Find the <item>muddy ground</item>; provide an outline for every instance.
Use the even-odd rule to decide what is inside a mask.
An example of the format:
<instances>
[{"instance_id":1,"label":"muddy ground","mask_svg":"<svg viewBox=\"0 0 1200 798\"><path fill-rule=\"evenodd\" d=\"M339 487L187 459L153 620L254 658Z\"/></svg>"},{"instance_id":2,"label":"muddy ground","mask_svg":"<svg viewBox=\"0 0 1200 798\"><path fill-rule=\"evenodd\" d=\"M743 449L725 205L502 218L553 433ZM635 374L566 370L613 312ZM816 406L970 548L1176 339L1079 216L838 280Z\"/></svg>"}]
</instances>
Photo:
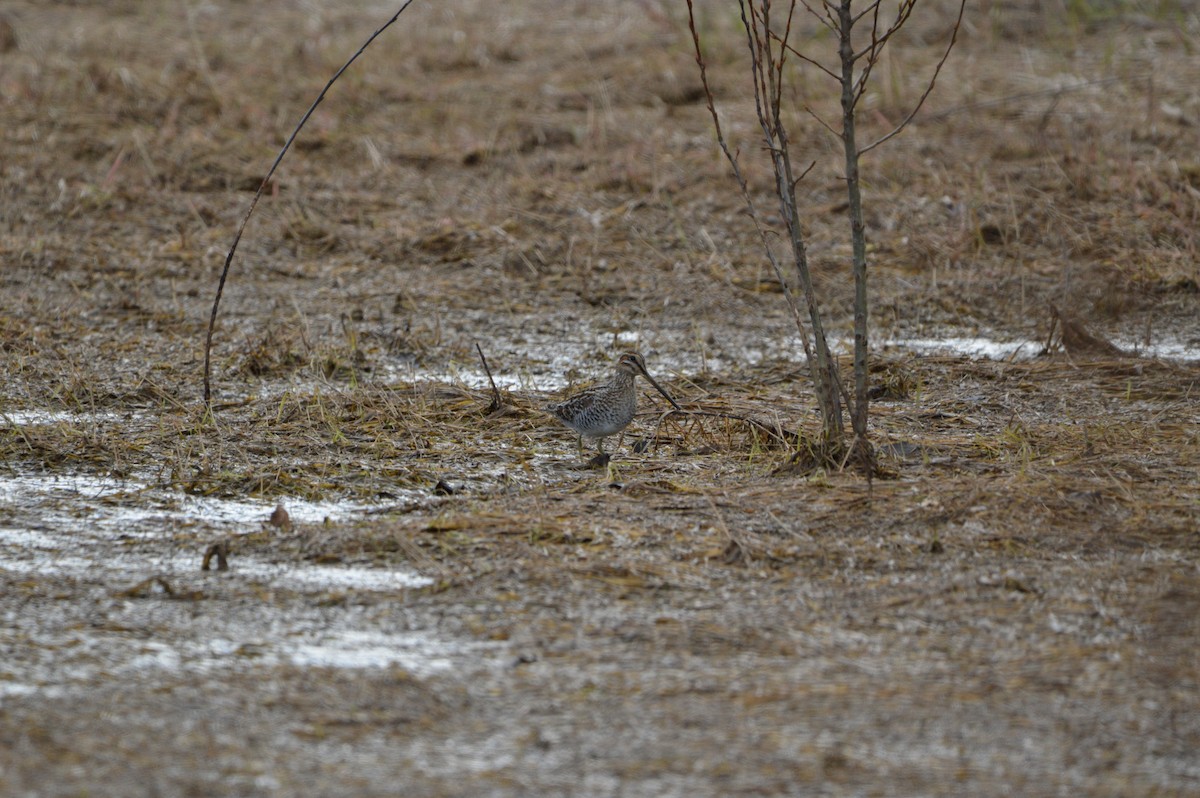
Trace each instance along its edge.
<instances>
[{"instance_id":1,"label":"muddy ground","mask_svg":"<svg viewBox=\"0 0 1200 798\"><path fill-rule=\"evenodd\" d=\"M538 408L608 371L618 352L635 347L685 409L752 417L811 441L818 422L794 325L714 139L680 3L418 1L330 91L282 165L240 242L213 342L214 413L202 407L204 333L224 255L272 158L326 81L396 3L12 2L0 9L0 441L0 792L9 795L731 796L736 795L1193 795L1200 791L1200 303L1197 249L1200 224L1200 19L1190 2L973 2L944 75L910 128L864 161L873 315L872 428L882 474L797 467L796 447L725 416L671 415L652 394L607 469L586 469L571 435ZM797 163L816 162L801 186L801 212L832 337L844 343L852 321L840 155L816 117L832 119L838 96L816 71L795 72L789 96ZM698 19L722 120L767 220L775 222L734 11L708 1ZM859 121L866 140L902 121L944 48L949 5L922 7L877 70ZM1051 305L1122 352L1051 332ZM829 44L802 14L797 41L816 53ZM475 347L480 345L502 390L496 408Z\"/></svg>"}]
</instances>

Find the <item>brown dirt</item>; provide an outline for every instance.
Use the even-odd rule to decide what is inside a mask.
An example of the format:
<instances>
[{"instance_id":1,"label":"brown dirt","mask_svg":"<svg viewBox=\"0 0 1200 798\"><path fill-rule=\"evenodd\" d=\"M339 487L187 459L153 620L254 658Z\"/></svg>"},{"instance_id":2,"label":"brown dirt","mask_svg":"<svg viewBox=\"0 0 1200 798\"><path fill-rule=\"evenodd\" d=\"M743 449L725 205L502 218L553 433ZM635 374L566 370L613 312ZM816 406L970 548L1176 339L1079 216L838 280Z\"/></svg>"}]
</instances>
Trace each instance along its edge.
<instances>
[{"instance_id":1,"label":"brown dirt","mask_svg":"<svg viewBox=\"0 0 1200 798\"><path fill-rule=\"evenodd\" d=\"M0 411L56 410L88 421L0 425L8 476L116 475L151 485L110 501L138 510L160 494L369 502L373 509L340 520L250 529L203 517L156 537L115 536L105 559L79 576L0 569L0 685L36 682L36 690L0 692L0 793L18 795L1182 795L1200 792L1200 365L1136 355L1148 343L1200 347L1198 17L1189 3L974 3L948 71L914 125L865 161L875 339L971 335L1045 341L1056 305L1070 329L1120 346L998 362L888 350L876 355L873 430L886 473L871 484L851 473L798 473L788 449L733 422L646 414L605 472L580 468L571 437L537 410L560 385L602 375L616 352L635 344L681 403L755 417L812 436L814 409L784 302L712 138L680 4L652 2L417 3L337 84L301 136L248 229L228 285L215 345L216 417L200 407L203 336L223 256L253 192L292 126L342 60L393 11L285 3L13 2L0 15ZM267 660L243 632L268 615L301 626L429 633L456 643L452 667L323 668ZM848 249L835 147L811 115L795 110L797 160L818 162L802 188L813 263L834 333L849 331ZM700 3L720 110L764 209L771 208L732 11ZM942 7L919 13L880 69L861 116L865 139L901 120L940 52ZM416 589L268 589L237 571L250 557L301 570L326 562L417 570L435 581ZM116 667L121 651L181 651L219 637L244 642L217 664ZM4 500L0 526L54 535L71 551L73 522ZM511 387L498 413L476 379L476 341ZM837 96L812 73L796 91L817 115L831 114ZM186 560L159 570L166 586L113 565L139 555ZM199 571L206 548L228 539L230 571ZM655 444L640 454L629 443L658 429Z\"/></svg>"}]
</instances>

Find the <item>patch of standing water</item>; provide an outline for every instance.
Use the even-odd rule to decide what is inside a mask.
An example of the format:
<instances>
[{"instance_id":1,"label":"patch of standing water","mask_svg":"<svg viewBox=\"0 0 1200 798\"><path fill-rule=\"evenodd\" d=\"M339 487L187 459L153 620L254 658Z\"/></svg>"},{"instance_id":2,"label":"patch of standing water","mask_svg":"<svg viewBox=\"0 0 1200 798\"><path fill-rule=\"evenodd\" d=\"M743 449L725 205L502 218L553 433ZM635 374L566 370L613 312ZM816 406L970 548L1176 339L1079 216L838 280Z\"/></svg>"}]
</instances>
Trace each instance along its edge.
<instances>
[{"instance_id":1,"label":"patch of standing water","mask_svg":"<svg viewBox=\"0 0 1200 798\"><path fill-rule=\"evenodd\" d=\"M295 523L319 523L325 520L340 520L362 510L363 506L345 502L313 502L296 499L271 500L247 499L243 500L190 495L180 491L154 488L141 482L91 475L21 474L0 478L0 510L38 508L39 528L56 528L93 537L110 537L113 532L128 537L159 536L168 531L202 523L217 527L255 526L268 519L276 504L283 503Z\"/></svg>"},{"instance_id":2,"label":"patch of standing water","mask_svg":"<svg viewBox=\"0 0 1200 798\"><path fill-rule=\"evenodd\" d=\"M464 647L447 644L420 633L400 634L389 634L374 632L351 631L308 634L288 647L286 657L293 665L315 667L355 669L398 666L422 675L451 669ZM494 647L475 643L470 648L476 649Z\"/></svg>"},{"instance_id":3,"label":"patch of standing water","mask_svg":"<svg viewBox=\"0 0 1200 798\"><path fill-rule=\"evenodd\" d=\"M249 634L249 640L235 637L215 636L196 641L170 643L141 643L135 656L120 664L116 670L128 673L158 669L208 672L221 667L222 663L252 663L255 667L274 666L288 664L301 667L356 669L399 667L415 674L426 675L454 668L456 659L468 650L495 648L486 644L452 644L422 632L392 633L377 630L324 628L310 620L302 620L291 630L274 641L262 638L262 629L227 629L233 633Z\"/></svg>"},{"instance_id":4,"label":"patch of standing water","mask_svg":"<svg viewBox=\"0 0 1200 798\"><path fill-rule=\"evenodd\" d=\"M432 673L464 660L471 645L447 640L429 631L398 633L327 598L331 595L360 592L393 594L432 583L429 578L409 570L315 564L303 561L272 563L234 554L227 572L200 571L204 547L219 537L261 530L277 504L275 500L200 497L139 482L99 476L22 474L0 478L0 594L18 591L34 596L57 596L55 600L28 598L17 608L0 600L0 649L16 652L0 661L0 699L34 693L63 694L116 673L209 672L287 664L303 667L366 668L398 666L416 674ZM294 524L314 524L348 518L370 509L361 503L282 500ZM171 601L171 597L213 593L226 601ZM261 596L264 589L294 599L246 602L245 595ZM151 640L119 630L156 628ZM137 597L125 596L129 588L144 583Z\"/></svg>"},{"instance_id":5,"label":"patch of standing water","mask_svg":"<svg viewBox=\"0 0 1200 798\"><path fill-rule=\"evenodd\" d=\"M965 356L972 359L1005 360L1028 360L1036 357L1043 347L1042 343L1031 341L1019 341L1005 342L983 337L948 337L944 338L915 338L886 340L881 344L884 349L894 348L912 351L918 354L949 354Z\"/></svg>"},{"instance_id":6,"label":"patch of standing water","mask_svg":"<svg viewBox=\"0 0 1200 798\"><path fill-rule=\"evenodd\" d=\"M467 660L478 661L501 647L497 643L448 640L429 629L399 631L389 628L388 615L374 616L375 608L303 602L284 608L276 601L193 602L96 596L66 604L58 600L42 613L37 603L27 602L20 613L1 612L0 644L12 654L0 662L0 708L7 698L36 694L60 697L87 691L93 681L172 679L182 674L223 679L230 673L254 675L279 666L349 669L402 668L415 676L427 676L457 667Z\"/></svg>"},{"instance_id":7,"label":"patch of standing water","mask_svg":"<svg viewBox=\"0 0 1200 798\"><path fill-rule=\"evenodd\" d=\"M1001 341L985 337L946 337L942 338L908 338L894 339L883 342L883 348L905 349L921 354L944 354L961 355L973 359L1002 360L1031 360L1043 352L1044 342L1027 340ZM1117 339L1111 342L1130 356L1159 358L1173 360L1200 360L1200 346L1179 341L1162 341L1148 345Z\"/></svg>"},{"instance_id":8,"label":"patch of standing water","mask_svg":"<svg viewBox=\"0 0 1200 798\"><path fill-rule=\"evenodd\" d=\"M34 409L23 409L25 410L0 411L0 424L18 427L65 423L74 426L85 426L103 423L129 420L137 414L128 412L122 413L114 412L80 413L72 411L58 411Z\"/></svg>"},{"instance_id":9,"label":"patch of standing water","mask_svg":"<svg viewBox=\"0 0 1200 798\"><path fill-rule=\"evenodd\" d=\"M552 394L567 387L575 373L587 379L604 379L612 366L597 357L599 353L638 348L644 344L636 332L600 333L580 336L577 340L555 339L525 341L519 346L502 346L489 353L485 350L496 386L504 390ZM673 374L686 376L740 366L753 365L768 360L791 360L800 365L803 361L803 347L796 335L768 336L745 346L726 341L718 350L694 351L681 357L655 352L647 356L648 367L655 376L666 379ZM900 337L872 342L875 351L908 351L925 355L948 355L980 360L1027 361L1040 356L1045 342L1025 339L1004 340L984 335L948 335L937 337ZM442 382L461 385L479 391L491 387L482 365L476 360L438 369L425 369L412 364L383 366L379 374L383 380L403 380L409 382ZM1178 360L1200 360L1200 348L1195 342L1161 341L1148 345L1119 340L1113 342L1131 355ZM851 338L830 339L834 350L850 353L853 343Z\"/></svg>"},{"instance_id":10,"label":"patch of standing water","mask_svg":"<svg viewBox=\"0 0 1200 798\"><path fill-rule=\"evenodd\" d=\"M33 575L40 577L62 576L77 578L89 575L109 582L109 578L131 582L152 575L170 578L198 571L201 553L192 547L184 554L164 554L156 552L136 552L122 547L119 556L113 556L110 546L71 542L73 553L64 552L62 540L38 531L0 526L0 571ZM319 565L308 563L269 563L244 556L234 557L228 568L228 578L303 592L323 592L348 590L385 592L432 585L431 578L409 571L336 565Z\"/></svg>"},{"instance_id":11,"label":"patch of standing water","mask_svg":"<svg viewBox=\"0 0 1200 798\"><path fill-rule=\"evenodd\" d=\"M571 383L570 375L577 372L588 379L603 379L609 375L620 352L640 349L643 345L642 335L633 331L597 331L573 330L568 335L527 333L522 335L520 344L496 342L483 345L492 379L501 390L546 393L561 391ZM381 379L414 382L440 382L462 385L475 390L490 390L488 375L479 358L438 369L427 369L408 363L382 363ZM650 373L670 373L672 367L664 360L657 360L648 354Z\"/></svg>"},{"instance_id":12,"label":"patch of standing water","mask_svg":"<svg viewBox=\"0 0 1200 798\"><path fill-rule=\"evenodd\" d=\"M492 379L499 389L509 391L538 392L553 392L568 386L567 373L579 363L572 358L572 354L559 351L547 362L533 362L522 356L515 366L508 358L497 357L495 353L487 357ZM471 363L456 363L447 368L429 369L410 364L384 364L379 375L384 381L431 382L461 385L474 390L488 390L491 386L487 373L477 359Z\"/></svg>"},{"instance_id":13,"label":"patch of standing water","mask_svg":"<svg viewBox=\"0 0 1200 798\"><path fill-rule=\"evenodd\" d=\"M93 571L99 564L126 573L195 568L196 554L190 551L179 561L161 553L133 556L125 544L122 556L110 565L103 552L117 542L173 540L185 531L252 532L262 528L278 503L283 503L293 523L306 524L345 519L368 509L365 505L347 502L314 502L296 499L278 501L192 496L178 491L157 489L140 483L86 475L54 476L21 475L0 479L0 544L0 569L61 573ZM253 576L281 583L288 580L319 589L357 586L368 591L428 585L430 579L411 573L324 566L285 567L239 558L239 570Z\"/></svg>"}]
</instances>

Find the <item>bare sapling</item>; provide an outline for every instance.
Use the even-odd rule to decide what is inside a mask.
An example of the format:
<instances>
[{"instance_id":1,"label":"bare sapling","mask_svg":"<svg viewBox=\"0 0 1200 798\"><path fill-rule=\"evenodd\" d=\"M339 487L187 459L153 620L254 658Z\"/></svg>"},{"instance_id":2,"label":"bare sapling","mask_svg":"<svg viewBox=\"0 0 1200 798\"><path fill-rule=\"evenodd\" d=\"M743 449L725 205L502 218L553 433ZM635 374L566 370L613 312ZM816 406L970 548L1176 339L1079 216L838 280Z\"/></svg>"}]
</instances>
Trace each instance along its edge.
<instances>
[{"instance_id":1,"label":"bare sapling","mask_svg":"<svg viewBox=\"0 0 1200 798\"><path fill-rule=\"evenodd\" d=\"M774 174L774 186L811 332L806 329L798 302L772 246L771 231L763 224L736 155L726 142L717 113L696 25L692 0L687 1L695 55L720 149L728 160L752 220L762 238L768 258L782 286L802 341L822 419L821 440L811 453L816 467L841 466L852 460L870 477L874 472L874 456L868 433L869 294L867 289L866 232L863 211L859 163L861 156L898 134L911 122L934 86L956 40L966 3L961 0L947 47L914 107L894 129L861 148L858 143L856 125L858 108L884 49L913 14L917 0L896 0L894 17L884 13L883 0L855 4L852 0L799 1L804 10L832 33L837 46L834 54L810 54L791 45L797 0L785 3L786 13L772 19L772 0L739 0L754 90L755 112ZM812 68L839 84L842 115L839 129L825 121L807 103L802 108L842 142L854 281L854 388L852 396L845 388L825 335L820 298L816 295L808 263L807 246L796 199L796 188L817 162L796 176L783 98L790 71L784 68L792 58L804 68ZM849 408L853 439L847 444L842 408Z\"/></svg>"},{"instance_id":2,"label":"bare sapling","mask_svg":"<svg viewBox=\"0 0 1200 798\"><path fill-rule=\"evenodd\" d=\"M843 438L841 395L837 381L836 368L827 343L808 268L806 246L795 203L795 186L815 164L810 164L799 177L794 177L787 140L787 128L779 117L783 84L779 79L786 51L773 49L770 38L762 35L754 15L755 24L748 21L746 3L740 3L751 61L756 112L773 165L777 195L783 218L787 223L792 252L813 333L811 339L803 319L799 303L772 244L772 231L767 227L759 213L736 154L731 151L720 124L695 23L695 15L692 0L688 0L689 24L708 108L712 117L718 144L730 164L750 217L762 239L767 257L780 284L797 328L814 381L816 396L822 417L822 449L839 445ZM766 11L768 24L770 10L768 2Z\"/></svg>"}]
</instances>

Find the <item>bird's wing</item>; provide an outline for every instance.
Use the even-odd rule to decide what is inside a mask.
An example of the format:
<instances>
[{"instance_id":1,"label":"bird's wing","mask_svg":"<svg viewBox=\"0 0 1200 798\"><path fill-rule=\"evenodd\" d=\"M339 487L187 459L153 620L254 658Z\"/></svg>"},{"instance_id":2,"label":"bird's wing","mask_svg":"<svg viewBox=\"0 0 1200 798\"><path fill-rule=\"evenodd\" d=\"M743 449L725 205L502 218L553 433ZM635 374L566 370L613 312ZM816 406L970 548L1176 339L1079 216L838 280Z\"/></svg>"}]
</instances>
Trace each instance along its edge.
<instances>
[{"instance_id":1,"label":"bird's wing","mask_svg":"<svg viewBox=\"0 0 1200 798\"><path fill-rule=\"evenodd\" d=\"M584 412L593 405L596 399L595 393L590 391L585 391L570 398L562 402L550 406L549 410L556 415L575 415Z\"/></svg>"}]
</instances>

